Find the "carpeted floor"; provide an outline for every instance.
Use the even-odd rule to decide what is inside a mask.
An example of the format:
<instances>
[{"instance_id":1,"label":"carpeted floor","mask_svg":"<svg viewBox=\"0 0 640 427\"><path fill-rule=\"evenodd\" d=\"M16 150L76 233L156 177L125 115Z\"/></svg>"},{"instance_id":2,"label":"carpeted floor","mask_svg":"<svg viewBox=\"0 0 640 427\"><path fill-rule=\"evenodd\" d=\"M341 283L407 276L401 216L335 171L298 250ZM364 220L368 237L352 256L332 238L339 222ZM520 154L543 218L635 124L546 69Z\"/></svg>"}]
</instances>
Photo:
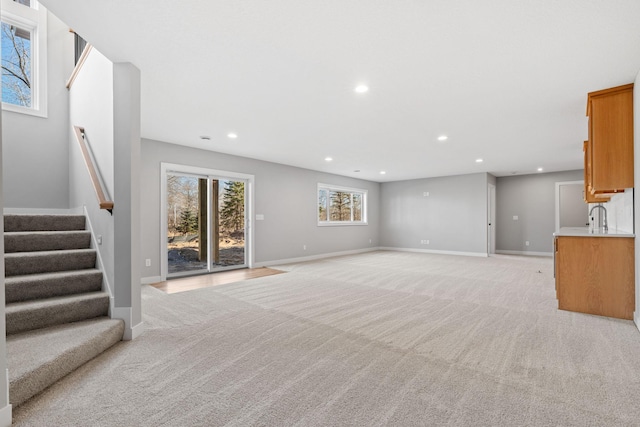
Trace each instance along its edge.
<instances>
[{"instance_id":1,"label":"carpeted floor","mask_svg":"<svg viewBox=\"0 0 640 427\"><path fill-rule=\"evenodd\" d=\"M133 342L122 342L35 398L14 410L14 423L19 426L391 426L640 425L640 333L632 322L556 310L552 259L503 256L482 258L391 252L378 252L277 267L290 273L170 295L148 286L143 286L143 308L146 332Z\"/></svg>"}]
</instances>

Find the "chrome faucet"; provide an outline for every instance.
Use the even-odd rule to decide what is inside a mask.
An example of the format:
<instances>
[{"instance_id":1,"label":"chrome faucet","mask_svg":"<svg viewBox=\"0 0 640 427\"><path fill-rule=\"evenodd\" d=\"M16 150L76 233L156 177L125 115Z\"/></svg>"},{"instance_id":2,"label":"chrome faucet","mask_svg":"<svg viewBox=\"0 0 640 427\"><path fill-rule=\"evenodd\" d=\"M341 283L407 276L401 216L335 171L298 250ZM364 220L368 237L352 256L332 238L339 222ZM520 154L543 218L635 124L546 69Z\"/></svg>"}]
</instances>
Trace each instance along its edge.
<instances>
[{"instance_id":1,"label":"chrome faucet","mask_svg":"<svg viewBox=\"0 0 640 427\"><path fill-rule=\"evenodd\" d=\"M608 232L607 217L607 211L605 207L601 204L595 206L590 210L589 215L593 220L592 214L595 209L600 208L604 211L604 214L603 229L606 234Z\"/></svg>"}]
</instances>

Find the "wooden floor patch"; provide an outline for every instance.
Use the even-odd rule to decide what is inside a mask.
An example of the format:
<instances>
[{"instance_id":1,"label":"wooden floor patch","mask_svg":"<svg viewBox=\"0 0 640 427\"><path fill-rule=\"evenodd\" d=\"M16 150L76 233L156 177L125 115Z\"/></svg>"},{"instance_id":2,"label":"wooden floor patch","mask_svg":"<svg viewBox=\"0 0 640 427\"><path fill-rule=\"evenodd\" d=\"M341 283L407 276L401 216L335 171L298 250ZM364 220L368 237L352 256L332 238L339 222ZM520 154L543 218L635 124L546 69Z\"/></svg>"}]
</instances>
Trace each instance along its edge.
<instances>
[{"instance_id":1,"label":"wooden floor patch","mask_svg":"<svg viewBox=\"0 0 640 427\"><path fill-rule=\"evenodd\" d=\"M284 271L277 270L265 267L262 268L242 269L213 273L188 277L172 279L166 281L150 284L152 286L169 294L187 291L207 287L222 285L250 279L284 273Z\"/></svg>"}]
</instances>

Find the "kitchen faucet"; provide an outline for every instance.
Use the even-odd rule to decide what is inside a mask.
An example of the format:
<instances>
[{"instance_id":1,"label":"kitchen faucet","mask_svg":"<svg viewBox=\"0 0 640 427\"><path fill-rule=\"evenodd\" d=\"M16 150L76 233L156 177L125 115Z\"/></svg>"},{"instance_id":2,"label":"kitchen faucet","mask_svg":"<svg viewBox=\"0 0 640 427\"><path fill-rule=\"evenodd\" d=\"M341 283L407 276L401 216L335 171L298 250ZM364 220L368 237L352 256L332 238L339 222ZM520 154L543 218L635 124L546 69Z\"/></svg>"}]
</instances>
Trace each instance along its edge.
<instances>
[{"instance_id":1,"label":"kitchen faucet","mask_svg":"<svg viewBox=\"0 0 640 427\"><path fill-rule=\"evenodd\" d=\"M608 232L607 217L607 211L605 207L602 205L600 204L595 206L590 210L589 215L593 220L592 214L593 212L596 208L600 208L604 210L604 214L603 229L606 234Z\"/></svg>"}]
</instances>

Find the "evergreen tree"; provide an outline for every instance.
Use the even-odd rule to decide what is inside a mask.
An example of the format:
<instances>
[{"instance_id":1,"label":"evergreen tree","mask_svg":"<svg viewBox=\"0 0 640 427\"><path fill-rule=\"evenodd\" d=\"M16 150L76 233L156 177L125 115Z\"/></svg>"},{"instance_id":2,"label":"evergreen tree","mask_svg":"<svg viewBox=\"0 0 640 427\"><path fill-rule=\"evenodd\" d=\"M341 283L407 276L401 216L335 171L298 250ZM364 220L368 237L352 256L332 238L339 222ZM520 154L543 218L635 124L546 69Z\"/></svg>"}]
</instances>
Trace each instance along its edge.
<instances>
[{"instance_id":1,"label":"evergreen tree","mask_svg":"<svg viewBox=\"0 0 640 427\"><path fill-rule=\"evenodd\" d=\"M238 231L244 229L244 217L245 195L245 187L244 182L234 181L227 181L225 184L222 207L220 211L220 218L221 226L228 231Z\"/></svg>"},{"instance_id":2,"label":"evergreen tree","mask_svg":"<svg viewBox=\"0 0 640 427\"><path fill-rule=\"evenodd\" d=\"M180 217L180 221L178 227L178 231L185 235L194 232L198 231L198 219L196 215L190 210L192 209L187 208L181 213Z\"/></svg>"}]
</instances>

